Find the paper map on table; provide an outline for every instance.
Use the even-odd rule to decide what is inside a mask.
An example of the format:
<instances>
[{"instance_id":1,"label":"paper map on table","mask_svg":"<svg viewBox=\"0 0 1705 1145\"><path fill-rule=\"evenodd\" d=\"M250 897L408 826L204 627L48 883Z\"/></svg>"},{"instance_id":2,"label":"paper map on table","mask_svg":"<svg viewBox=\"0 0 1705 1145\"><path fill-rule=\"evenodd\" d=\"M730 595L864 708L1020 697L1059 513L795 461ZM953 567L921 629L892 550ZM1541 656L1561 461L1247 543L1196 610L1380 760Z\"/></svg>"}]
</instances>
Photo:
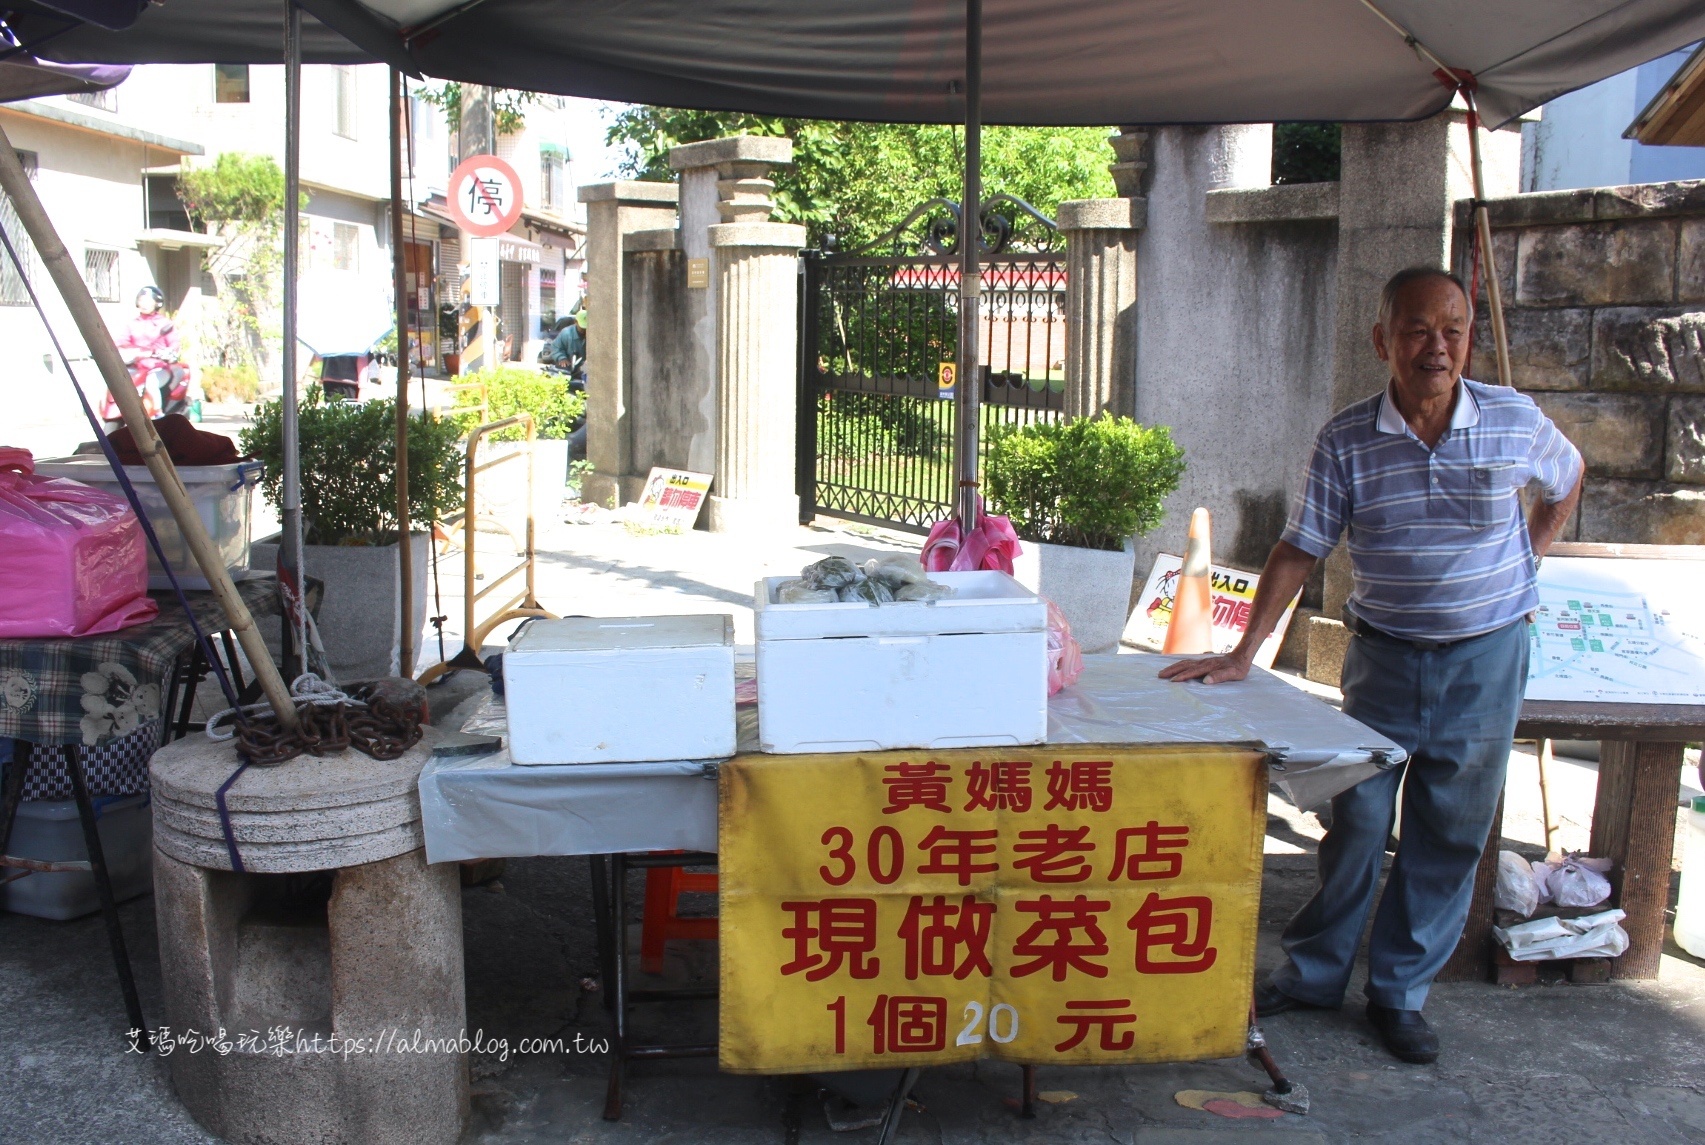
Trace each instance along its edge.
<instances>
[{"instance_id":1,"label":"paper map on table","mask_svg":"<svg viewBox=\"0 0 1705 1145\"><path fill-rule=\"evenodd\" d=\"M1530 634L1530 662L1526 699L1646 703L1705 703L1705 562L1610 558L1554 557L1544 560L1539 575L1539 605Z\"/></svg>"}]
</instances>

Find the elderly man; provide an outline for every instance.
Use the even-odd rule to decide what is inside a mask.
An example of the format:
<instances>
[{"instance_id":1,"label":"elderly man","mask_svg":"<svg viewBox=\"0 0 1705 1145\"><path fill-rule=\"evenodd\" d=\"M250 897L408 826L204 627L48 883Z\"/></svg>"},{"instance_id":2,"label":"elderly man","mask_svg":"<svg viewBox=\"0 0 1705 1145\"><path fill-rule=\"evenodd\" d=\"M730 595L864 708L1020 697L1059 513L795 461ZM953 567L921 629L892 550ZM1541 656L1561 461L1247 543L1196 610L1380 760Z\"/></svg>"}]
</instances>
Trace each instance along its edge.
<instances>
[{"instance_id":1,"label":"elderly man","mask_svg":"<svg viewBox=\"0 0 1705 1145\"><path fill-rule=\"evenodd\" d=\"M1471 305L1460 279L1437 269L1412 268L1396 274L1384 288L1372 345L1391 372L1385 392L1341 410L1319 432L1301 497L1263 572L1247 632L1228 655L1179 662L1161 671L1165 678L1213 683L1241 679L1290 598L1346 531L1354 581L1343 615L1352 637L1342 670L1343 710L1406 747L1408 764L1369 779L1333 799L1331 825L1318 850L1319 887L1282 934L1283 962L1256 991L1258 1013L1341 1006L1378 881L1403 779L1400 844L1375 916L1368 952L1367 1017L1387 1048L1405 1062L1435 1061L1440 1042L1420 1014L1431 983L1461 937L1478 863L1503 784L1528 665L1528 616L1537 604L1535 568L1579 499L1582 465L1579 454L1526 395L1460 377L1471 340ZM1518 494L1532 481L1541 491L1525 521Z\"/></svg>"}]
</instances>

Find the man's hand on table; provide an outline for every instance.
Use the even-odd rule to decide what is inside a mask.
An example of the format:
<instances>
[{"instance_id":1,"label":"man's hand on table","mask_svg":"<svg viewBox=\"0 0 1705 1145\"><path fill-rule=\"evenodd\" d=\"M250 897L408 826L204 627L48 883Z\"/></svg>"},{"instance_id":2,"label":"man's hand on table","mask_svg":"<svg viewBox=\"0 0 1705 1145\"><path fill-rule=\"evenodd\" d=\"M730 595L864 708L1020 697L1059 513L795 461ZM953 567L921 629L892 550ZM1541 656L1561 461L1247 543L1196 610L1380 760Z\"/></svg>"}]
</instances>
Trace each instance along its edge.
<instances>
[{"instance_id":1,"label":"man's hand on table","mask_svg":"<svg viewBox=\"0 0 1705 1145\"><path fill-rule=\"evenodd\" d=\"M1167 666L1158 673L1160 678L1180 682L1195 680L1208 684L1239 681L1247 677L1252 658L1241 655L1240 647L1229 654L1202 658L1181 660Z\"/></svg>"}]
</instances>

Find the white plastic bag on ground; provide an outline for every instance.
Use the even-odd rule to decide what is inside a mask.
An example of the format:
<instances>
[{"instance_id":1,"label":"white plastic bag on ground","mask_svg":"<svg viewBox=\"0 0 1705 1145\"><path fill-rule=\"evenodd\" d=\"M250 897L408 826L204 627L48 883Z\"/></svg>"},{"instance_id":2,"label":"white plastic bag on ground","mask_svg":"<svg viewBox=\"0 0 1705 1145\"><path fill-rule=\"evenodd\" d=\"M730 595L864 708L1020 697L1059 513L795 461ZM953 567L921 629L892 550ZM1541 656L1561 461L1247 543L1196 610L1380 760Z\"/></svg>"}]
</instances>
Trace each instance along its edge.
<instances>
[{"instance_id":1,"label":"white plastic bag on ground","mask_svg":"<svg viewBox=\"0 0 1705 1145\"><path fill-rule=\"evenodd\" d=\"M1506 928L1494 927L1492 932L1514 961L1592 957L1616 957L1625 952L1629 944L1628 934L1619 924L1626 916L1622 910L1614 909L1575 919L1544 918Z\"/></svg>"},{"instance_id":2,"label":"white plastic bag on ground","mask_svg":"<svg viewBox=\"0 0 1705 1145\"><path fill-rule=\"evenodd\" d=\"M1612 887L1602 872L1607 871L1611 865L1609 859L1592 859L1577 855L1566 856L1563 863L1550 873L1547 882L1551 897L1559 906L1582 908L1596 906L1608 900Z\"/></svg>"},{"instance_id":3,"label":"white plastic bag on ground","mask_svg":"<svg viewBox=\"0 0 1705 1145\"><path fill-rule=\"evenodd\" d=\"M1531 917L1539 902L1539 888L1535 880L1533 870L1527 860L1515 852L1504 850L1499 853L1495 892L1495 905L1498 909L1511 911L1525 918Z\"/></svg>"}]
</instances>

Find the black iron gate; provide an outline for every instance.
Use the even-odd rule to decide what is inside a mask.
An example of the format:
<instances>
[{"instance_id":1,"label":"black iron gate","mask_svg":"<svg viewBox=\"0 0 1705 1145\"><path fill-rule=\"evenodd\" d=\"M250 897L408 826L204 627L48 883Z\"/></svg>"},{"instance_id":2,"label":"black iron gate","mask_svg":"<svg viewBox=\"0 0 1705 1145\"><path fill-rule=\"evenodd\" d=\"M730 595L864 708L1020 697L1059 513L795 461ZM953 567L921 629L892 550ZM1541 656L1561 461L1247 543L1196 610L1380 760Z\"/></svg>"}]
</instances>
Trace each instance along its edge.
<instances>
[{"instance_id":1,"label":"black iron gate","mask_svg":"<svg viewBox=\"0 0 1705 1145\"><path fill-rule=\"evenodd\" d=\"M955 487L953 374L956 357L959 275L955 238L957 206L942 199L923 204L873 247L890 246L889 255L811 251L804 256L801 300L798 486L802 522L822 514L920 532L952 512ZM1063 409L1066 261L1056 248L1053 224L1018 199L996 195L983 206L982 443L1005 427L1058 417ZM917 253L897 253L909 242Z\"/></svg>"}]
</instances>

